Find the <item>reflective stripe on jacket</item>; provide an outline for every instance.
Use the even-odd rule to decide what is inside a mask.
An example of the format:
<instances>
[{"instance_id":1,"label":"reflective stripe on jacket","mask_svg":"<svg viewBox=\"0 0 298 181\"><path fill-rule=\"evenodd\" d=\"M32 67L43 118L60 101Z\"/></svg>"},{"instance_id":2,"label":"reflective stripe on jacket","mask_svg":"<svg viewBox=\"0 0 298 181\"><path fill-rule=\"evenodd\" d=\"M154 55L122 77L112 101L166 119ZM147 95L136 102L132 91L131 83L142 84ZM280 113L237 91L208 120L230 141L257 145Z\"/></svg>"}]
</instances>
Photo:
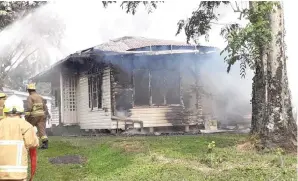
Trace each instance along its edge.
<instances>
[{"instance_id":1,"label":"reflective stripe on jacket","mask_svg":"<svg viewBox=\"0 0 298 181\"><path fill-rule=\"evenodd\" d=\"M38 116L42 116L46 114L45 113L43 107L43 103L34 103L32 109L32 111L30 115L34 117Z\"/></svg>"},{"instance_id":2,"label":"reflective stripe on jacket","mask_svg":"<svg viewBox=\"0 0 298 181\"><path fill-rule=\"evenodd\" d=\"M27 178L28 158L28 153L27 148L38 147L39 143L36 134L32 125L23 119L18 117L6 117L0 121L0 176L0 180L12 180L25 179Z\"/></svg>"},{"instance_id":3,"label":"reflective stripe on jacket","mask_svg":"<svg viewBox=\"0 0 298 181\"><path fill-rule=\"evenodd\" d=\"M23 153L24 141L18 140L0 140L0 148L6 150L4 149L11 151L16 152L16 156L15 158L11 158L9 159L11 160L6 163L10 165L0 165L0 172L18 172L20 173L27 172L27 166L22 166L22 157Z\"/></svg>"},{"instance_id":4,"label":"reflective stripe on jacket","mask_svg":"<svg viewBox=\"0 0 298 181\"><path fill-rule=\"evenodd\" d=\"M30 116L35 117L40 116L44 116L45 114L44 112L43 99L40 95L35 92L32 93L32 94L28 96L27 100L28 106L27 105L28 110L26 111L30 112Z\"/></svg>"}]
</instances>

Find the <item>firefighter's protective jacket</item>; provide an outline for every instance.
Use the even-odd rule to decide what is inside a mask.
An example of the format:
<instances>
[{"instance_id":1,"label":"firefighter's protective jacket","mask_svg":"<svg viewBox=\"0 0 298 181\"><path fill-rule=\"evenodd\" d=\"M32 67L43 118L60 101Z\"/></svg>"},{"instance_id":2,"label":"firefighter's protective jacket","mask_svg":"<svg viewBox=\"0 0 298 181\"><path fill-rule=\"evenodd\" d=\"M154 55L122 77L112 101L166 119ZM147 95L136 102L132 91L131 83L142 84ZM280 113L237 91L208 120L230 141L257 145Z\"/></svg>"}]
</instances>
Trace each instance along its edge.
<instances>
[{"instance_id":1,"label":"firefighter's protective jacket","mask_svg":"<svg viewBox=\"0 0 298 181\"><path fill-rule=\"evenodd\" d=\"M45 115L44 110L43 99L40 95L35 92L32 93L32 94L28 96L27 101L28 107L27 107L28 109L26 114L27 116L30 112L30 116L34 117L43 116Z\"/></svg>"},{"instance_id":2,"label":"firefighter's protective jacket","mask_svg":"<svg viewBox=\"0 0 298 181\"><path fill-rule=\"evenodd\" d=\"M17 180L26 179L27 177L28 162L27 157L28 157L28 153L27 149L34 147L39 147L39 142L36 133L32 125L23 119L16 117L6 117L0 121L0 176L0 180L8 180L13 179Z\"/></svg>"},{"instance_id":3,"label":"firefighter's protective jacket","mask_svg":"<svg viewBox=\"0 0 298 181\"><path fill-rule=\"evenodd\" d=\"M4 115L3 111L5 99L1 98L0 101L0 120L3 119Z\"/></svg>"}]
</instances>

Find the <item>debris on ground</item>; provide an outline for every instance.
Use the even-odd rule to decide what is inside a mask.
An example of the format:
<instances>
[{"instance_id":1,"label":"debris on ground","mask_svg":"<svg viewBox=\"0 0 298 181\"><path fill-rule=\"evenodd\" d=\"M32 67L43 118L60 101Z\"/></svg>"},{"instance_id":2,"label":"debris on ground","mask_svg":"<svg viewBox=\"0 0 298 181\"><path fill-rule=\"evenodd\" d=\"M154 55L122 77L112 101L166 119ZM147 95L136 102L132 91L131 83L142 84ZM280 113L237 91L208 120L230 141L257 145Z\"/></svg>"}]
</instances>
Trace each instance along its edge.
<instances>
[{"instance_id":1,"label":"debris on ground","mask_svg":"<svg viewBox=\"0 0 298 181\"><path fill-rule=\"evenodd\" d=\"M255 146L250 142L249 141L238 145L237 146L237 150L240 151L251 151L255 150Z\"/></svg>"},{"instance_id":2,"label":"debris on ground","mask_svg":"<svg viewBox=\"0 0 298 181\"><path fill-rule=\"evenodd\" d=\"M86 162L87 160L87 159L79 155L66 155L64 156L60 156L52 158L49 158L49 162L53 164L82 164Z\"/></svg>"}]
</instances>

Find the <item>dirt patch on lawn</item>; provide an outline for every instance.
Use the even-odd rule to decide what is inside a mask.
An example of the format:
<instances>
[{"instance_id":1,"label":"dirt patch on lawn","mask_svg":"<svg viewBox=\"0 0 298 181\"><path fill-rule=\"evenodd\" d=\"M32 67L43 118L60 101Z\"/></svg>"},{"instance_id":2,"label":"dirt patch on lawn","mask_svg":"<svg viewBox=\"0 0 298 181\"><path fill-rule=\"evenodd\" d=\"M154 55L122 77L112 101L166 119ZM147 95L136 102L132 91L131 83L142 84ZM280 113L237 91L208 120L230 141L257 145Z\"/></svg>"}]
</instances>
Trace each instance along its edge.
<instances>
[{"instance_id":1,"label":"dirt patch on lawn","mask_svg":"<svg viewBox=\"0 0 298 181\"><path fill-rule=\"evenodd\" d=\"M52 158L49 158L49 162L53 164L82 164L86 162L87 160L87 159L79 155L66 155L64 156L60 156Z\"/></svg>"},{"instance_id":2,"label":"dirt patch on lawn","mask_svg":"<svg viewBox=\"0 0 298 181\"><path fill-rule=\"evenodd\" d=\"M121 142L117 142L112 145L114 147L122 149L126 152L142 152L146 149L144 149L144 144L143 146L140 142L136 141L123 141Z\"/></svg>"},{"instance_id":3,"label":"dirt patch on lawn","mask_svg":"<svg viewBox=\"0 0 298 181\"><path fill-rule=\"evenodd\" d=\"M237 146L237 150L240 151L255 151L256 149L254 144L253 144L249 141L242 143L238 145Z\"/></svg>"},{"instance_id":4,"label":"dirt patch on lawn","mask_svg":"<svg viewBox=\"0 0 298 181\"><path fill-rule=\"evenodd\" d=\"M168 158L162 155L154 154L151 156L152 161L157 161L165 164L169 164L182 165L188 168L192 169L206 173L213 171L214 171L214 169L206 166L205 165L200 163L197 161L193 161L181 159Z\"/></svg>"}]
</instances>

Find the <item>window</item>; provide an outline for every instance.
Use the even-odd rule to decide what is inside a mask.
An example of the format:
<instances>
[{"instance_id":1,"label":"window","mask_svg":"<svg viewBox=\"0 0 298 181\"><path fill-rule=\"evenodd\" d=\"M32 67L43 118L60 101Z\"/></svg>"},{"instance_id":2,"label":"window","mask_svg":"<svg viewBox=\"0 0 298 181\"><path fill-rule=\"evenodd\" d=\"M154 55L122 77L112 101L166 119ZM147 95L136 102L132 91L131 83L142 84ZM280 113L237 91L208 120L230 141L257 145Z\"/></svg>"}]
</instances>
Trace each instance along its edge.
<instances>
[{"instance_id":1,"label":"window","mask_svg":"<svg viewBox=\"0 0 298 181\"><path fill-rule=\"evenodd\" d=\"M151 86L152 104L155 105L166 105L165 94L166 94L165 83L166 81L164 77L165 73L165 71L163 70L154 70L156 71L151 71Z\"/></svg>"},{"instance_id":2,"label":"window","mask_svg":"<svg viewBox=\"0 0 298 181\"><path fill-rule=\"evenodd\" d=\"M165 77L164 75L165 83L165 94L166 98L165 99L167 104L180 104L180 77L179 72L172 70L170 71L165 71Z\"/></svg>"},{"instance_id":3,"label":"window","mask_svg":"<svg viewBox=\"0 0 298 181\"><path fill-rule=\"evenodd\" d=\"M151 70L142 69L134 71L134 85L135 89L134 102L136 106L149 105L169 105L180 104L180 80L179 73L175 70ZM150 104L150 98L152 102Z\"/></svg>"},{"instance_id":4,"label":"window","mask_svg":"<svg viewBox=\"0 0 298 181\"><path fill-rule=\"evenodd\" d=\"M88 85L89 103L89 109L90 107L92 111L95 108L102 108L102 76L99 72L99 74L91 75L88 78Z\"/></svg>"},{"instance_id":5,"label":"window","mask_svg":"<svg viewBox=\"0 0 298 181\"><path fill-rule=\"evenodd\" d=\"M149 105L149 95L150 97L149 90L149 71L147 70L135 70L134 73L134 79L135 93L134 97L135 103L136 106Z\"/></svg>"}]
</instances>

